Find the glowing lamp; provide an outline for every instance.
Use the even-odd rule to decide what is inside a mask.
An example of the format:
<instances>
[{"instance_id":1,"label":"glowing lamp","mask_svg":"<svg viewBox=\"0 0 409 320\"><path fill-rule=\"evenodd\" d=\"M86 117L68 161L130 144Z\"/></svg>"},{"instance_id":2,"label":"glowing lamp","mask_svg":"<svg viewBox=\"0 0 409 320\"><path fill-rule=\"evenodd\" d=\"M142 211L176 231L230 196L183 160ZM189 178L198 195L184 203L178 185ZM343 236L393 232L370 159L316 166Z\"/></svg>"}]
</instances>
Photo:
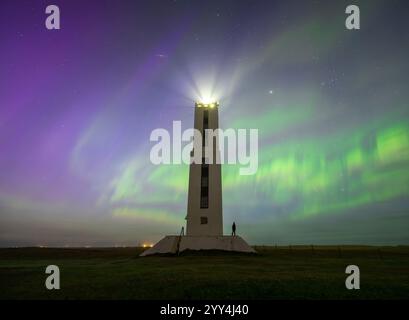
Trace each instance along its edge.
<instances>
[{"instance_id":1,"label":"glowing lamp","mask_svg":"<svg viewBox=\"0 0 409 320\"><path fill-rule=\"evenodd\" d=\"M195 105L196 107L203 108L214 108L219 106L219 102L206 103L200 102L196 102Z\"/></svg>"}]
</instances>

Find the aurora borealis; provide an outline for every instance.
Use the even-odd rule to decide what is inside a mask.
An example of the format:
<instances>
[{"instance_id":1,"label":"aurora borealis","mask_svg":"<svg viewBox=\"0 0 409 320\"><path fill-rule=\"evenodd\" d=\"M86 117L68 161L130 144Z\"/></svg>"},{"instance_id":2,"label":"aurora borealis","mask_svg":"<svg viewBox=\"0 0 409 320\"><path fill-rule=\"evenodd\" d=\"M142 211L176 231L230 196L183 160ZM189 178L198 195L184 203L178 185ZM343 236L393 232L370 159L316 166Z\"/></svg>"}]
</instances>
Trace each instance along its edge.
<instances>
[{"instance_id":1,"label":"aurora borealis","mask_svg":"<svg viewBox=\"0 0 409 320\"><path fill-rule=\"evenodd\" d=\"M350 31L345 28L345 8L350 1L189 1L185 0L127 1L52 1L61 9L61 30L47 30L44 26L46 1L18 1L0 2L0 246L47 245L51 246L126 245L156 241L166 234L177 234L185 223L188 177L187 165L152 165L149 159L151 131L157 128L172 129L172 121L181 120L185 130L193 125L194 100L210 93L220 101L221 128L255 128L259 130L259 168L254 176L239 176L238 165L223 165L223 202L225 233L236 220L239 232L252 244L409 244L409 53L407 5L405 1L354 1L361 10L361 30Z\"/></svg>"}]
</instances>

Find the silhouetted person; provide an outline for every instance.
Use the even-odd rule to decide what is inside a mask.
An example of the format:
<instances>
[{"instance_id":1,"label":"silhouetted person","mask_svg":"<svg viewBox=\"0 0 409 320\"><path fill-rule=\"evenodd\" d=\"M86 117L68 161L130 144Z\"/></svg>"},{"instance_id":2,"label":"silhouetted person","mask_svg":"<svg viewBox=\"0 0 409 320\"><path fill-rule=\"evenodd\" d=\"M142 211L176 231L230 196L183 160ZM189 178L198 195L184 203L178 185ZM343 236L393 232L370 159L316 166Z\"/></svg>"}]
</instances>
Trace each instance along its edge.
<instances>
[{"instance_id":1,"label":"silhouetted person","mask_svg":"<svg viewBox=\"0 0 409 320\"><path fill-rule=\"evenodd\" d=\"M236 226L235 222L233 222L232 227L232 236L235 236L236 234Z\"/></svg>"}]
</instances>

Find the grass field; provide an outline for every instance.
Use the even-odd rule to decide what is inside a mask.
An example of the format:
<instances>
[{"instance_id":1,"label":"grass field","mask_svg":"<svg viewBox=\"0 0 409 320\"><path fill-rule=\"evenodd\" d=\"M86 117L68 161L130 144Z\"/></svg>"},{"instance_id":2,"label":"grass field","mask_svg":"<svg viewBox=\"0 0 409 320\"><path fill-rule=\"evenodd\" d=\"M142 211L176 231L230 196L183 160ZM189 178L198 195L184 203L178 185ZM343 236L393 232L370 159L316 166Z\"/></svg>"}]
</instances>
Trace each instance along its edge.
<instances>
[{"instance_id":1,"label":"grass field","mask_svg":"<svg viewBox=\"0 0 409 320\"><path fill-rule=\"evenodd\" d=\"M364 247L360 246L324 247L256 247L258 255L229 254L217 252L199 253L189 253L176 257L162 257L154 256L142 258L138 256L144 249L140 248L87 248L69 249L35 248L0 249L0 299L404 299L409 298L409 247ZM345 267L351 264L359 266L361 274L361 290L346 290L345 285ZM45 267L52 264L59 266L61 274L61 290L47 290L44 285L46 277Z\"/></svg>"}]
</instances>

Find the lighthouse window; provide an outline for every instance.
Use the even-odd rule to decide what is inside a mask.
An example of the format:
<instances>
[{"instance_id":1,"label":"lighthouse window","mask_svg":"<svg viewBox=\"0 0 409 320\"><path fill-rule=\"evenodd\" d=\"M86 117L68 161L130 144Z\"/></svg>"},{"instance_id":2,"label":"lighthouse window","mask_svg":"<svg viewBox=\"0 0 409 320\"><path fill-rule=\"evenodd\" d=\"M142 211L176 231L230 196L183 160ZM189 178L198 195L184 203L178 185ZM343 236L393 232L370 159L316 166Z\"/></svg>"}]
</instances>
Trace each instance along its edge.
<instances>
[{"instance_id":1,"label":"lighthouse window","mask_svg":"<svg viewBox=\"0 0 409 320\"><path fill-rule=\"evenodd\" d=\"M209 206L209 166L206 164L202 164L201 169L201 189L200 204L200 208L208 208Z\"/></svg>"},{"instance_id":2,"label":"lighthouse window","mask_svg":"<svg viewBox=\"0 0 409 320\"><path fill-rule=\"evenodd\" d=\"M208 208L209 204L208 203L208 187L201 186L201 193L200 208Z\"/></svg>"},{"instance_id":3,"label":"lighthouse window","mask_svg":"<svg viewBox=\"0 0 409 320\"><path fill-rule=\"evenodd\" d=\"M208 110L205 110L204 112L203 125L204 129L208 129L209 119L208 114Z\"/></svg>"},{"instance_id":4,"label":"lighthouse window","mask_svg":"<svg viewBox=\"0 0 409 320\"><path fill-rule=\"evenodd\" d=\"M208 224L208 218L206 217L200 217L201 221L201 224Z\"/></svg>"},{"instance_id":5,"label":"lighthouse window","mask_svg":"<svg viewBox=\"0 0 409 320\"><path fill-rule=\"evenodd\" d=\"M202 145L204 148L207 144L206 143L206 129L210 128L209 127L208 122L208 110L205 110L203 114L203 123L202 140Z\"/></svg>"}]
</instances>

